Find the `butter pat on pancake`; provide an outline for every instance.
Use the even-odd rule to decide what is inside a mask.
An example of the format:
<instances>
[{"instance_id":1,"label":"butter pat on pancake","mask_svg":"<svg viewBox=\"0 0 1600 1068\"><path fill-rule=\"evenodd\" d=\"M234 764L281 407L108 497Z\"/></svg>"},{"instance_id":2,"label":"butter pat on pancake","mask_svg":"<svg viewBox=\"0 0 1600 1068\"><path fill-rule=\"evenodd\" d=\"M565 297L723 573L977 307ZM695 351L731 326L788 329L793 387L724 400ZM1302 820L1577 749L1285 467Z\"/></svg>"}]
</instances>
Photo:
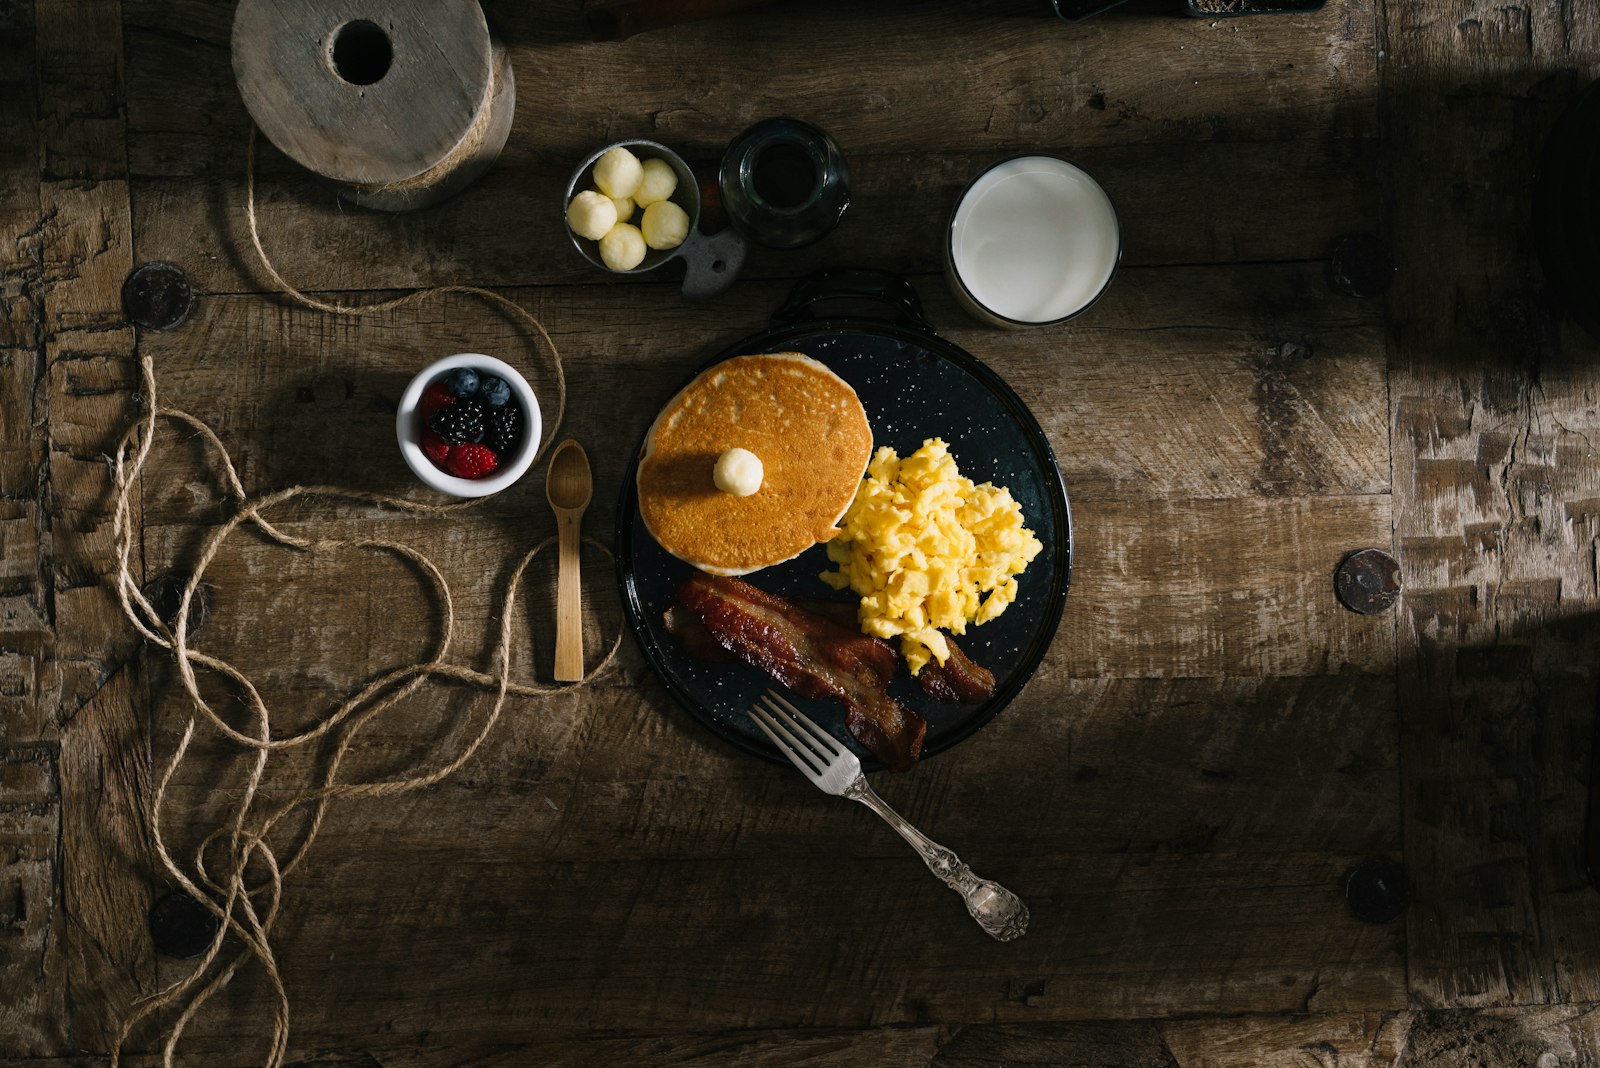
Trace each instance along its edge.
<instances>
[{"instance_id":1,"label":"butter pat on pancake","mask_svg":"<svg viewBox=\"0 0 1600 1068\"><path fill-rule=\"evenodd\" d=\"M871 429L855 389L821 363L797 352L734 357L704 371L667 403L648 432L637 475L640 515L646 527L664 550L713 575L743 575L787 560L838 534L837 524L854 497L872 453ZM731 448L746 449L761 461L760 489L746 497L718 490L713 477L718 459Z\"/></svg>"}]
</instances>

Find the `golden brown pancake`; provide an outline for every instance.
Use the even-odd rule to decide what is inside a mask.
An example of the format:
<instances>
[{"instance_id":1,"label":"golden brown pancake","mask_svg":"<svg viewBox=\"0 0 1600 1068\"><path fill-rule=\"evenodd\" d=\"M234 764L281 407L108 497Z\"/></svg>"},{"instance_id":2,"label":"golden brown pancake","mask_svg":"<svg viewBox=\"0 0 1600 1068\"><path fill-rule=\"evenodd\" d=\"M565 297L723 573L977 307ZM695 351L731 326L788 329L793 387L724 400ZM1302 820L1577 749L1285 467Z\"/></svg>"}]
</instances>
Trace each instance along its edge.
<instances>
[{"instance_id":1,"label":"golden brown pancake","mask_svg":"<svg viewBox=\"0 0 1600 1068\"><path fill-rule=\"evenodd\" d=\"M713 575L740 575L787 560L837 533L836 525L856 493L872 451L872 435L862 404L851 386L818 361L797 353L740 356L720 363L695 378L664 407L647 436L637 476L641 515L648 530L666 551ZM712 479L717 457L734 446L747 449L760 459L764 469L761 489L746 498L718 490Z\"/></svg>"}]
</instances>

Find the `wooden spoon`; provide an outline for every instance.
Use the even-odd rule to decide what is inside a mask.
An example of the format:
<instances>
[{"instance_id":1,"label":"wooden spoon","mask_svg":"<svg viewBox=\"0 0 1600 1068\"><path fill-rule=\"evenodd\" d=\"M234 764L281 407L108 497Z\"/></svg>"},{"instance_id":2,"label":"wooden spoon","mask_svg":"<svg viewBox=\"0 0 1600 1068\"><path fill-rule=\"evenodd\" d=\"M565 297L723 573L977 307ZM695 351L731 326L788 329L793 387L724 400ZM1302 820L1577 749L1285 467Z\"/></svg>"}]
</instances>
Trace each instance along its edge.
<instances>
[{"instance_id":1,"label":"wooden spoon","mask_svg":"<svg viewBox=\"0 0 1600 1068\"><path fill-rule=\"evenodd\" d=\"M584 672L581 608L580 556L581 520L592 496L592 474L585 450L573 439L567 439L558 446L551 457L547 472L547 498L558 522L559 562L554 679L562 682L582 680Z\"/></svg>"}]
</instances>

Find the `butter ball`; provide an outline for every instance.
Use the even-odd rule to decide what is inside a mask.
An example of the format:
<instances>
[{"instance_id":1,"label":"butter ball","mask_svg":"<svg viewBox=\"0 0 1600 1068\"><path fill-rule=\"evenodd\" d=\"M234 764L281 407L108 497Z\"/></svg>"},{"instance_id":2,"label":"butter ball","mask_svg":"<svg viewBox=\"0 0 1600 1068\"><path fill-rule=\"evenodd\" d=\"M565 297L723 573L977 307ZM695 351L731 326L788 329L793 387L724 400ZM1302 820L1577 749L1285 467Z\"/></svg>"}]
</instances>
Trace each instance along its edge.
<instances>
[{"instance_id":1,"label":"butter ball","mask_svg":"<svg viewBox=\"0 0 1600 1068\"><path fill-rule=\"evenodd\" d=\"M644 175L642 166L637 157L625 147L617 146L603 153L594 165L593 177L598 190L611 198L632 198L639 189Z\"/></svg>"},{"instance_id":2,"label":"butter ball","mask_svg":"<svg viewBox=\"0 0 1600 1068\"><path fill-rule=\"evenodd\" d=\"M638 205L645 207L653 203L667 200L675 191L678 181L677 173L665 159L651 158L644 161L642 165L642 180L637 190L633 195Z\"/></svg>"},{"instance_id":3,"label":"butter ball","mask_svg":"<svg viewBox=\"0 0 1600 1068\"><path fill-rule=\"evenodd\" d=\"M610 198L616 209L616 222L631 222L635 209L635 201L631 198L617 198Z\"/></svg>"},{"instance_id":4,"label":"butter ball","mask_svg":"<svg viewBox=\"0 0 1600 1068\"><path fill-rule=\"evenodd\" d=\"M630 271L641 263L646 253L646 244L640 229L628 223L616 223L599 241L599 252L606 267L615 271Z\"/></svg>"},{"instance_id":5,"label":"butter ball","mask_svg":"<svg viewBox=\"0 0 1600 1068\"><path fill-rule=\"evenodd\" d=\"M762 462L755 454L743 448L735 447L727 450L717 459L713 474L713 482L719 490L741 497L753 495L761 488L764 474Z\"/></svg>"},{"instance_id":6,"label":"butter ball","mask_svg":"<svg viewBox=\"0 0 1600 1068\"><path fill-rule=\"evenodd\" d=\"M685 210L674 202L664 200L649 204L645 209L641 221L641 228L645 242L649 247L660 250L676 248L686 239L689 229L689 217Z\"/></svg>"},{"instance_id":7,"label":"butter ball","mask_svg":"<svg viewBox=\"0 0 1600 1068\"><path fill-rule=\"evenodd\" d=\"M618 221L617 207L611 199L593 190L586 190L577 194L569 205L566 216L569 227L579 236L593 240L600 240Z\"/></svg>"}]
</instances>

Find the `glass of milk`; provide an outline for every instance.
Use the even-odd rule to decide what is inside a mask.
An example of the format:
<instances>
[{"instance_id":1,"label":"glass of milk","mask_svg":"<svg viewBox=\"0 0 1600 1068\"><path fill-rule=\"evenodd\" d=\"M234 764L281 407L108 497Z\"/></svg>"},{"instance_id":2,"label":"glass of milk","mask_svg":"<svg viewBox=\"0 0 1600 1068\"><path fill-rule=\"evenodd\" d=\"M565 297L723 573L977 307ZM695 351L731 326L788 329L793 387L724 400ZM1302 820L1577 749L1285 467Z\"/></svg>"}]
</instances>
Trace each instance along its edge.
<instances>
[{"instance_id":1,"label":"glass of milk","mask_svg":"<svg viewBox=\"0 0 1600 1068\"><path fill-rule=\"evenodd\" d=\"M959 198L949 226L946 245L946 276L952 290L964 307L978 319L1005 329L1051 325L1069 320L1089 308L1108 287L1121 254L1120 230L1114 207L1102 188L1085 172L1062 159L1039 155L1011 158L992 165L971 182Z\"/></svg>"}]
</instances>

